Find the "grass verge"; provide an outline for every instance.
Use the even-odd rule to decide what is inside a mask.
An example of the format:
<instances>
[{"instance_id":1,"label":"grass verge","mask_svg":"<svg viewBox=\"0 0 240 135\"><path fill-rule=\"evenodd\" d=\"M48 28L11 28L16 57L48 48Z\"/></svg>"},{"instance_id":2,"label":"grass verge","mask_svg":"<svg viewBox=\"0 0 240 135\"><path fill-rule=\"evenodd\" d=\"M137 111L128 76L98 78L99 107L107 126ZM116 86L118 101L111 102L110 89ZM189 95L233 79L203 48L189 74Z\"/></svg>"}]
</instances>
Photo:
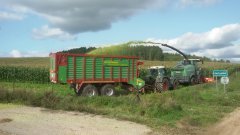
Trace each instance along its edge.
<instances>
[{"instance_id":1,"label":"grass verge","mask_svg":"<svg viewBox=\"0 0 240 135\"><path fill-rule=\"evenodd\" d=\"M19 83L14 84L14 89L12 83L0 82L0 102L5 103L18 103L33 106L39 106L54 109L70 110L83 112L87 112L95 114L99 114L114 118L128 120L148 125L153 128L158 129L163 126L170 126L175 127L180 122L181 124L198 127L204 127L216 122L226 114L232 111L240 105L239 76L230 78L230 83L227 87L227 91L225 94L221 85L219 85L219 90L216 90L214 84L205 84L188 87L184 87L178 90L170 91L162 93L154 93L141 95L141 102L137 102L135 94L113 97L106 97L102 96L90 98L75 96L73 91L66 90L69 86L61 85L41 84Z\"/></svg>"}]
</instances>

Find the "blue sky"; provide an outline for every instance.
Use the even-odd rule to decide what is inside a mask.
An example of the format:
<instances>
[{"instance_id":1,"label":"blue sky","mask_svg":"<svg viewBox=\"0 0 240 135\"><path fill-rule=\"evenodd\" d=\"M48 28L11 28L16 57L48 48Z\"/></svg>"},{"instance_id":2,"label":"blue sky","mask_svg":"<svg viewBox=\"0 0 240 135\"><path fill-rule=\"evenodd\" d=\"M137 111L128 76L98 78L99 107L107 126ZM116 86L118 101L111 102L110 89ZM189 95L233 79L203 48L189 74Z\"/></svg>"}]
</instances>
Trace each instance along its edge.
<instances>
[{"instance_id":1,"label":"blue sky","mask_svg":"<svg viewBox=\"0 0 240 135\"><path fill-rule=\"evenodd\" d=\"M24 57L47 56L51 52L84 46L94 46L98 47L110 44L114 44L137 40L143 40L167 43L176 47L189 54L193 54L215 58L220 58L234 60L240 60L240 29L240 2L236 0L173 0L169 1L165 0L131 0L133 1L123 0L118 2L110 0L85 0L71 1L63 0L59 1L51 0L44 0L36 2L29 0L24 0L20 1L16 0L1 0L0 9L0 57Z\"/></svg>"}]
</instances>

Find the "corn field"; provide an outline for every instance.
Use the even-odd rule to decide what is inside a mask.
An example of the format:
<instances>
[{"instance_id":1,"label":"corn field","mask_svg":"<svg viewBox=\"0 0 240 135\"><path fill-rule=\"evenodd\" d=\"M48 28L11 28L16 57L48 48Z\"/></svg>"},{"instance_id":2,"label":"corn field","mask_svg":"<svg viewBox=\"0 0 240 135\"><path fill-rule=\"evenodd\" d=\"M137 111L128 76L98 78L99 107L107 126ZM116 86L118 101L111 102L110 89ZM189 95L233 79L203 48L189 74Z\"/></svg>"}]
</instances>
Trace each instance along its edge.
<instances>
[{"instance_id":1,"label":"corn field","mask_svg":"<svg viewBox=\"0 0 240 135\"><path fill-rule=\"evenodd\" d=\"M49 70L48 68L40 67L41 68L36 67L32 67L14 66L0 66L0 81L13 82L22 82L41 83L49 83ZM203 75L206 77L212 77L212 70L219 69L223 69L228 70L229 75L235 73L239 72L240 74L240 69L239 65L233 65L235 64L229 65L220 64L212 65L208 64L209 66L202 67ZM144 69L140 70L140 75L144 75L145 74L145 72Z\"/></svg>"},{"instance_id":2,"label":"corn field","mask_svg":"<svg viewBox=\"0 0 240 135\"><path fill-rule=\"evenodd\" d=\"M48 68L44 68L26 67L8 66L0 66L0 81L13 82L23 82L40 83L48 83L49 81L49 70Z\"/></svg>"}]
</instances>

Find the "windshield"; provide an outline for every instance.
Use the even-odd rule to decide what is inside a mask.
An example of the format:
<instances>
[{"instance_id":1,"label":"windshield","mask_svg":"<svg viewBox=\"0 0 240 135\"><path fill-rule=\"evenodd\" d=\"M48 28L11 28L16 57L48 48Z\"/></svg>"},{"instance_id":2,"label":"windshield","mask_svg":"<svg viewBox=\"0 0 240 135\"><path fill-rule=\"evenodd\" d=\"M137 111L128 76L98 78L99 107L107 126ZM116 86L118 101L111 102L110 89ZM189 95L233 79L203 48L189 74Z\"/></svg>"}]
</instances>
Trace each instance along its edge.
<instances>
[{"instance_id":1,"label":"windshield","mask_svg":"<svg viewBox=\"0 0 240 135\"><path fill-rule=\"evenodd\" d=\"M156 69L150 69L150 74L153 76L157 76L158 74L158 70Z\"/></svg>"},{"instance_id":2,"label":"windshield","mask_svg":"<svg viewBox=\"0 0 240 135\"><path fill-rule=\"evenodd\" d=\"M164 76L166 71L166 70L162 68L163 69L159 69L159 72L161 76Z\"/></svg>"}]
</instances>

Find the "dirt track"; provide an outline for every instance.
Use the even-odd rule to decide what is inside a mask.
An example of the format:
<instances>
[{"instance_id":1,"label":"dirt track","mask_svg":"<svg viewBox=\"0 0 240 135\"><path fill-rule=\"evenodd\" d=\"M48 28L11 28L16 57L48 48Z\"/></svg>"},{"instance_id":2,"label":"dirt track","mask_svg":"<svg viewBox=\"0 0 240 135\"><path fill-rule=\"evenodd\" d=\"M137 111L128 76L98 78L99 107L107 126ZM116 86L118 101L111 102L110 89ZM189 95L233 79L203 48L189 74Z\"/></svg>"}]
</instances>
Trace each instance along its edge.
<instances>
[{"instance_id":1,"label":"dirt track","mask_svg":"<svg viewBox=\"0 0 240 135\"><path fill-rule=\"evenodd\" d=\"M113 119L105 118L101 116L81 113L75 112L57 111L53 111L46 109L21 106L16 107L4 108L0 109L0 135L7 135L11 134L22 135L51 135L110 135L146 135L151 133L151 129L146 126L126 121L121 121Z\"/></svg>"},{"instance_id":2,"label":"dirt track","mask_svg":"<svg viewBox=\"0 0 240 135\"><path fill-rule=\"evenodd\" d=\"M209 128L209 131L207 131L206 135L240 135L240 108L236 109L235 111L231 113L221 121L212 127Z\"/></svg>"},{"instance_id":3,"label":"dirt track","mask_svg":"<svg viewBox=\"0 0 240 135\"><path fill-rule=\"evenodd\" d=\"M127 121L122 121L113 119L105 118L101 116L82 113L76 112L58 111L54 111L42 108L36 108L23 106L9 105L3 107L0 106L0 135L9 135L13 134L20 135L58 135L113 135L150 135L181 134L197 134L193 132L191 133L184 130L180 130L180 132L174 130L170 131L167 129L157 133L151 131L151 129L146 126ZM240 135L240 107L223 119L223 120L209 128L204 134L209 135Z\"/></svg>"}]
</instances>

